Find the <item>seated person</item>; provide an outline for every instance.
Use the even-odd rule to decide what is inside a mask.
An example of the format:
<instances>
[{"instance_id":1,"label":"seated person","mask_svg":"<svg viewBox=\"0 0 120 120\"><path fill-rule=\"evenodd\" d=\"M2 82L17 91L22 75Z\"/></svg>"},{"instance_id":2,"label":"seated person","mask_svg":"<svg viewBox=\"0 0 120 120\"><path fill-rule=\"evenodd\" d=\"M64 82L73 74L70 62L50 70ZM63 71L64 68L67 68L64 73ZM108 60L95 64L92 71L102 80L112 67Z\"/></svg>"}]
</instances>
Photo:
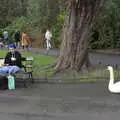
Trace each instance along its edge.
<instances>
[{"instance_id":1,"label":"seated person","mask_svg":"<svg viewBox=\"0 0 120 120\"><path fill-rule=\"evenodd\" d=\"M15 44L11 44L8 46L9 50L9 51L6 55L4 64L7 65L12 66L16 66L20 68L22 67L22 61L21 63L22 58L20 53L16 50L16 48Z\"/></svg>"},{"instance_id":2,"label":"seated person","mask_svg":"<svg viewBox=\"0 0 120 120\"><path fill-rule=\"evenodd\" d=\"M4 66L0 68L0 76L7 76L8 73L15 73L19 71L20 71L20 69L22 66L22 61L21 63L22 58L20 53L16 50L16 46L13 44L11 44L7 47L9 47L9 51L6 55L5 57ZM4 83L6 83L5 80Z\"/></svg>"}]
</instances>

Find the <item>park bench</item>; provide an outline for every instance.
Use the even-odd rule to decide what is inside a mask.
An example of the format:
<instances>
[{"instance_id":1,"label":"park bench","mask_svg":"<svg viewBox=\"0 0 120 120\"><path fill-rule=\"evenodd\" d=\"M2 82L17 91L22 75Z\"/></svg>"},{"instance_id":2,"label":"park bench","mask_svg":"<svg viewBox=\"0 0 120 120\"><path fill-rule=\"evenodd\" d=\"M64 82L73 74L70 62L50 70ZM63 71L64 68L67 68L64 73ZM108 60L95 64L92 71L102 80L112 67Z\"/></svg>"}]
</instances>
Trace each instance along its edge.
<instances>
[{"instance_id":1,"label":"park bench","mask_svg":"<svg viewBox=\"0 0 120 120\"><path fill-rule=\"evenodd\" d=\"M22 59L23 68L20 69L22 70L14 74L15 80L19 80L24 82L24 86L26 86L26 83L30 81L31 83L34 83L33 74L33 64L34 58L32 57L27 57ZM0 58L0 67L4 66L4 58ZM29 81L27 81L28 79Z\"/></svg>"}]
</instances>

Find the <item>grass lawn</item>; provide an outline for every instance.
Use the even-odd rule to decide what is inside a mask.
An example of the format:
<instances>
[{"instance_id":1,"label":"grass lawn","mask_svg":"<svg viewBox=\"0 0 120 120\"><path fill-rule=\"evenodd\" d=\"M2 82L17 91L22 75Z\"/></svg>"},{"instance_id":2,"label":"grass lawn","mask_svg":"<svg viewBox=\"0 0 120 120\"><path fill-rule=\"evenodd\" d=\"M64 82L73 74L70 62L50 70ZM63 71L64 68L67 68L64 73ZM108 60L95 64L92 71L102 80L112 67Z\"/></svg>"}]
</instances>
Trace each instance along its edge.
<instances>
[{"instance_id":1,"label":"grass lawn","mask_svg":"<svg viewBox=\"0 0 120 120\"><path fill-rule=\"evenodd\" d=\"M61 72L54 75L53 74L54 70L53 67L50 67L55 64L56 59L55 57L49 56L44 56L37 53L27 52L21 52L22 56L25 57L34 57L33 67L34 73L33 71L34 78L41 78L45 79L47 77L51 77L51 79L55 79L56 83L58 78L61 82L62 83L78 83L82 81L83 82L87 82L104 81L109 80L109 73L106 69L106 67L102 69L101 70L99 65L98 68L99 69L93 69L89 71L76 73L76 72L73 71ZM117 79L120 78L120 74L119 69L115 69L117 70L114 70L115 78L115 80L119 80ZM7 51L3 50L1 51L0 52L0 57L4 57L6 55Z\"/></svg>"},{"instance_id":2,"label":"grass lawn","mask_svg":"<svg viewBox=\"0 0 120 120\"><path fill-rule=\"evenodd\" d=\"M55 62L56 58L51 56L44 56L37 53L27 52L21 52L23 58L24 57L33 57L34 58L33 67L34 67L33 70L34 70L33 74L36 78L39 77L39 78L42 77L42 78L46 76L46 75L49 76L53 73L53 68L50 68L50 66L52 66ZM8 51L6 50L0 50L0 57L5 57L5 56Z\"/></svg>"}]
</instances>

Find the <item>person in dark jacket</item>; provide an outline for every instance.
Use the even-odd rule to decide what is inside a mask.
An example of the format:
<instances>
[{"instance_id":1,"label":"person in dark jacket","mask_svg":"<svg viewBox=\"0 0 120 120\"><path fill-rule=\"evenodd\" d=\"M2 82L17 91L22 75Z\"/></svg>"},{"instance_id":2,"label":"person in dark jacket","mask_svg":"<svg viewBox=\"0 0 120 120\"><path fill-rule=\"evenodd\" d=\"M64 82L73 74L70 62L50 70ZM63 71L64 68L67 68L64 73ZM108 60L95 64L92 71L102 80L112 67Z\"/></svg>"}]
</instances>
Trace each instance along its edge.
<instances>
[{"instance_id":1,"label":"person in dark jacket","mask_svg":"<svg viewBox=\"0 0 120 120\"><path fill-rule=\"evenodd\" d=\"M22 66L22 58L20 53L16 50L16 46L13 44L11 44L7 47L9 47L9 52L6 54L4 62L4 66L0 68L0 75L6 76L7 73L14 73L18 71L19 71Z\"/></svg>"},{"instance_id":2,"label":"person in dark jacket","mask_svg":"<svg viewBox=\"0 0 120 120\"><path fill-rule=\"evenodd\" d=\"M6 55L5 57L4 66L0 68L0 76L3 78L2 83L2 87L5 88L6 88L8 82L7 81L7 77L8 73L11 74L11 73L15 73L21 70L22 65L23 67L21 60L22 62L22 58L20 53L16 50L16 46L13 44L12 44L7 47L9 47L9 51Z\"/></svg>"},{"instance_id":3,"label":"person in dark jacket","mask_svg":"<svg viewBox=\"0 0 120 120\"><path fill-rule=\"evenodd\" d=\"M22 58L20 53L17 51L16 50L16 46L13 44L12 44L7 47L9 47L9 51L5 57L5 59L4 64L7 65L12 66L16 66L20 68L22 67L22 61L21 63Z\"/></svg>"},{"instance_id":4,"label":"person in dark jacket","mask_svg":"<svg viewBox=\"0 0 120 120\"><path fill-rule=\"evenodd\" d=\"M16 31L14 35L14 37L17 48L21 48L20 47L21 36L20 31Z\"/></svg>"}]
</instances>

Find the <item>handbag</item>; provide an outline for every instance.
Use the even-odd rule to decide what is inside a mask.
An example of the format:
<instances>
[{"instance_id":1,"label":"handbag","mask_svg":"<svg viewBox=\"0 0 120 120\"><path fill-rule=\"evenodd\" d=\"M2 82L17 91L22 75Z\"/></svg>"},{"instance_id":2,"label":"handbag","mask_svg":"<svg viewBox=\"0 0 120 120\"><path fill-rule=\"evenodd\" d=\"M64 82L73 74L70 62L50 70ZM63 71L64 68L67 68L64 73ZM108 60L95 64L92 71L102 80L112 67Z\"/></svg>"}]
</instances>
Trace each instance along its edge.
<instances>
[{"instance_id":1,"label":"handbag","mask_svg":"<svg viewBox=\"0 0 120 120\"><path fill-rule=\"evenodd\" d=\"M15 81L13 76L11 75L9 75L8 78L8 89L11 90L15 90Z\"/></svg>"}]
</instances>

